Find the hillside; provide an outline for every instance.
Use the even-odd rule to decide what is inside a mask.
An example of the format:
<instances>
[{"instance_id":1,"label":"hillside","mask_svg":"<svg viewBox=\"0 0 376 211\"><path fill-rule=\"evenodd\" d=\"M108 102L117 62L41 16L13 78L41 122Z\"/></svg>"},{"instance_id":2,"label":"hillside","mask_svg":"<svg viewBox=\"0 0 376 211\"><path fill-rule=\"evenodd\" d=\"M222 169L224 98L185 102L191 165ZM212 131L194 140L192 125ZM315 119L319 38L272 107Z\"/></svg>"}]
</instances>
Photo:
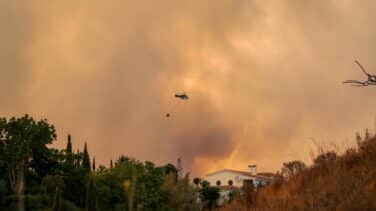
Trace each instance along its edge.
<instances>
[{"instance_id":1,"label":"hillside","mask_svg":"<svg viewBox=\"0 0 376 211\"><path fill-rule=\"evenodd\" d=\"M252 193L248 196L239 197L227 206L220 210L325 210L376 210L376 136L360 143L356 149L348 149L343 155L337 156L335 152L326 152L316 157L313 165L296 174L288 180L284 179L278 180L271 185L261 189L257 192Z\"/></svg>"}]
</instances>

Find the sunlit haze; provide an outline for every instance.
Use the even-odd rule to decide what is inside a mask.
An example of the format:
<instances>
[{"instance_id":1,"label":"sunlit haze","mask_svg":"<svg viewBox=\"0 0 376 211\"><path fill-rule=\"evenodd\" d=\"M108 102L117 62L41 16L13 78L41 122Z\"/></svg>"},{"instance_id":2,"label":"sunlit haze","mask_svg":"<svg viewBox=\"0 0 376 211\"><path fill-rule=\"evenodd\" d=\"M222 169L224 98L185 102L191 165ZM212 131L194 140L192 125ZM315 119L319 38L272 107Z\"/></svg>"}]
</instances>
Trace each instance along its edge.
<instances>
[{"instance_id":1,"label":"sunlit haze","mask_svg":"<svg viewBox=\"0 0 376 211\"><path fill-rule=\"evenodd\" d=\"M124 154L140 160L149 160L158 164L175 163L178 157L182 157L184 170L195 175L203 175L208 172L225 168L244 170L248 164L257 164L259 171L277 171L285 161L297 159L310 163L310 152L318 145L340 148L354 144L355 132L375 128L375 87L357 88L341 83L349 78L363 80L364 76L354 62L356 58L372 73L376 74L375 45L376 30L373 24L376 17L376 1L334 0L270 0L194 0L124 1L75 0L53 1L41 0L27 1L0 1L0 95L0 116L19 116L27 113L38 119L46 118L57 128L58 140L53 144L60 148L65 147L67 134L72 134L74 149L81 148L87 141L91 156L95 156L98 163L108 165L110 160ZM190 99L182 102L173 95L184 90Z\"/></svg>"}]
</instances>

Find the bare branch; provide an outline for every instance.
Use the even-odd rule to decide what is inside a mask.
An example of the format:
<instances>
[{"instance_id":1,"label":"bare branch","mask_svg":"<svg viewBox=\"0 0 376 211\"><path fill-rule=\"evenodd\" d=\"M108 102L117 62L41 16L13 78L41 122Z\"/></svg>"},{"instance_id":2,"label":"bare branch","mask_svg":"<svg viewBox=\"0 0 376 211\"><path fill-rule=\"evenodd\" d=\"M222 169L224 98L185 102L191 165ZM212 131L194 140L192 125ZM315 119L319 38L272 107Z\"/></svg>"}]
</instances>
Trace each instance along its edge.
<instances>
[{"instance_id":1,"label":"bare branch","mask_svg":"<svg viewBox=\"0 0 376 211\"><path fill-rule=\"evenodd\" d=\"M367 75L368 79L365 81L351 80L347 80L342 83L351 84L353 86L363 87L366 86L372 85L376 85L376 75L372 75L368 73L359 61L355 60L355 63L359 66L363 73Z\"/></svg>"},{"instance_id":2,"label":"bare branch","mask_svg":"<svg viewBox=\"0 0 376 211\"><path fill-rule=\"evenodd\" d=\"M355 62L367 76L371 76L365 69L359 61L355 60Z\"/></svg>"}]
</instances>

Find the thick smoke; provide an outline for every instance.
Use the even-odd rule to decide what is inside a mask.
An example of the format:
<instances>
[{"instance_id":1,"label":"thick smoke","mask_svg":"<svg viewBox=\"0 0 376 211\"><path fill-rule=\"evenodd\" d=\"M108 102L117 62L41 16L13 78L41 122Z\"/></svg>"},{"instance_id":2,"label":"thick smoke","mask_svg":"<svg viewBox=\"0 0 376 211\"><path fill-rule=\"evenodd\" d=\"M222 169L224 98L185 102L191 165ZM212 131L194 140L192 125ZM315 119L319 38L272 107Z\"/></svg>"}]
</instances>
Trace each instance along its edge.
<instances>
[{"instance_id":1,"label":"thick smoke","mask_svg":"<svg viewBox=\"0 0 376 211\"><path fill-rule=\"evenodd\" d=\"M104 163L123 153L143 160L148 159L159 163L174 162L182 156L184 167L198 175L219 168L231 168L244 169L248 163L256 163L264 170L276 170L282 162L291 159L309 160L310 137L326 142L332 141L340 144L344 140L351 140L354 132L372 125L376 100L371 97L374 92L373 88L355 89L342 85L340 81L364 77L352 61L357 58L372 71L376 64L373 60L375 31L372 26L376 4L371 1L301 1L297 0L281 1L242 0L208 1L115 1L110 3L103 1L44 1L23 2L17 1L0 3L1 25L0 84L2 99L0 103L1 112L6 116L30 113L37 117L46 117L60 129L57 147L65 146L64 136L69 132L73 134L74 144L77 148L88 142L91 153ZM187 102L177 102L173 97L174 92L186 90L192 98ZM173 113L168 121L164 116L166 112Z\"/></svg>"}]
</instances>

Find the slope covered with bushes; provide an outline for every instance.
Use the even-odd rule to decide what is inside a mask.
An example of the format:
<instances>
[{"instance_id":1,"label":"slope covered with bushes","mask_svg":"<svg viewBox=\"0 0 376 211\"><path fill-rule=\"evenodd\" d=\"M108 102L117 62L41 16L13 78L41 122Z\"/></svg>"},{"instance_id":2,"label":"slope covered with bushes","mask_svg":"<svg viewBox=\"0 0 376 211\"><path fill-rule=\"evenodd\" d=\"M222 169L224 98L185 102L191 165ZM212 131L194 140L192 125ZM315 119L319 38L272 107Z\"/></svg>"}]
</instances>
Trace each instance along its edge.
<instances>
[{"instance_id":1,"label":"slope covered with bushes","mask_svg":"<svg viewBox=\"0 0 376 211\"><path fill-rule=\"evenodd\" d=\"M347 150L343 155L337 156L335 152L326 152L315 157L313 165L295 174L291 178L285 179L281 178L272 184L253 193L249 196L242 196L221 210L376 210L376 138L374 137L358 143L359 147Z\"/></svg>"}]
</instances>

